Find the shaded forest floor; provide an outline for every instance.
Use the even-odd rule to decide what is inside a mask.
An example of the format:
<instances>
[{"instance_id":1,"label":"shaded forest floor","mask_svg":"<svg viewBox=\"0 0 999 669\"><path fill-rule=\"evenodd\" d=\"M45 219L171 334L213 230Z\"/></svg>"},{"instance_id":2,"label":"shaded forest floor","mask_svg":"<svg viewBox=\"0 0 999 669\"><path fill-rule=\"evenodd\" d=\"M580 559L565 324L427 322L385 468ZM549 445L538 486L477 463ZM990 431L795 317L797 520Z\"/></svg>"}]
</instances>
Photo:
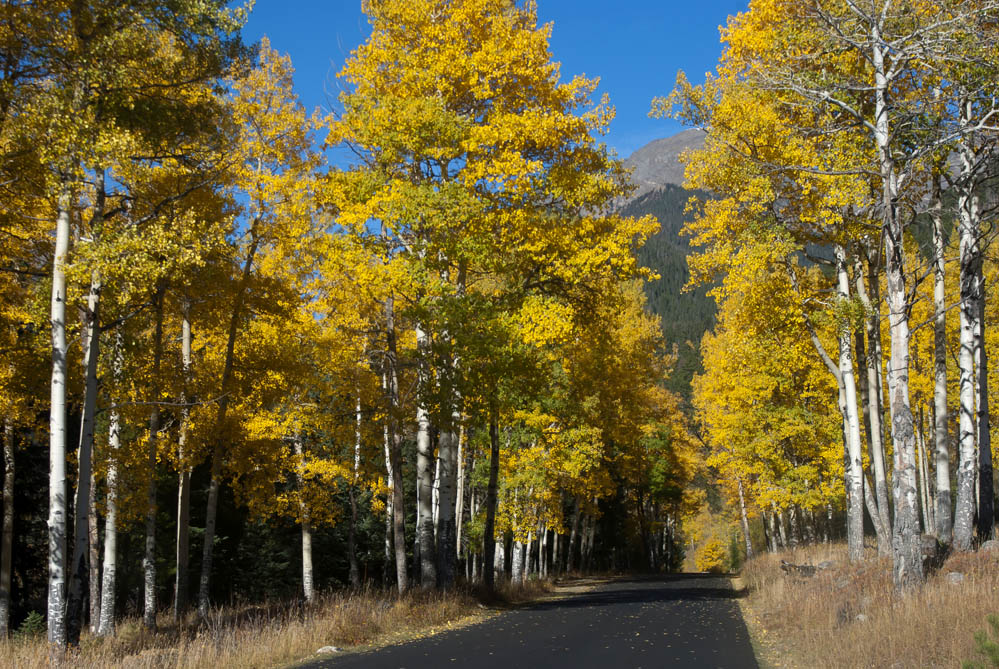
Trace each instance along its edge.
<instances>
[{"instance_id":1,"label":"shaded forest floor","mask_svg":"<svg viewBox=\"0 0 999 669\"><path fill-rule=\"evenodd\" d=\"M344 650L382 645L427 635L479 621L512 606L533 601L553 591L553 586L547 581L531 581L523 586L503 586L493 598L469 589L459 589L447 593L415 591L399 598L392 592L372 589L358 592L338 592L319 596L312 606L300 602L220 608L213 611L203 623L192 614L182 625L175 625L168 615L161 616L158 632L146 632L138 618L121 621L115 638L101 639L85 634L79 646L67 655L65 667L121 667L132 669L221 669L279 667L317 657L317 650L331 646ZM43 628L40 634L0 643L0 666L34 669L50 666Z\"/></svg>"},{"instance_id":2,"label":"shaded forest floor","mask_svg":"<svg viewBox=\"0 0 999 669\"><path fill-rule=\"evenodd\" d=\"M974 633L990 628L985 616L999 612L999 550L952 554L938 571L931 573L922 591L901 597L893 591L891 558L879 558L874 548L868 548L866 561L858 566L848 564L846 544L809 546L790 552L762 555L744 565L740 580L746 595L739 599L762 667L957 667L967 660L981 665L985 659L978 651ZM816 565L831 560L812 577L787 575L779 568L782 559L792 563Z\"/></svg>"}]
</instances>

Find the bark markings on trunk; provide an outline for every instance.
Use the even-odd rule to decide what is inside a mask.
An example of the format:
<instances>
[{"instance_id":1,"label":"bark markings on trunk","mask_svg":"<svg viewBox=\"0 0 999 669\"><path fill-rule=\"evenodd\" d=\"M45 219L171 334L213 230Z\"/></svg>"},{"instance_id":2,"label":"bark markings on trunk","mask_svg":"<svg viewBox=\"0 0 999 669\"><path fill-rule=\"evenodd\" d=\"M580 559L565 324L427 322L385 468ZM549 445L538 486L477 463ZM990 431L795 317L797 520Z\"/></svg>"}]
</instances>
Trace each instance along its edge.
<instances>
[{"instance_id":1,"label":"bark markings on trunk","mask_svg":"<svg viewBox=\"0 0 999 669\"><path fill-rule=\"evenodd\" d=\"M190 537L190 489L191 467L187 461L187 446L189 423L188 391L192 362L192 339L190 313L190 300L185 297L182 304L182 334L181 348L183 383L181 395L181 413L178 443L178 459L180 470L178 477L175 592L174 603L174 621L179 622L188 608Z\"/></svg>"},{"instance_id":2,"label":"bark markings on trunk","mask_svg":"<svg viewBox=\"0 0 999 669\"><path fill-rule=\"evenodd\" d=\"M56 662L63 655L66 645L65 584L66 540L66 392L67 370L66 317L66 287L65 264L69 246L70 228L71 189L68 176L63 175L58 196L56 230L50 310L52 363L50 409L50 448L48 536L49 549L47 607L47 636L53 658Z\"/></svg>"}]
</instances>

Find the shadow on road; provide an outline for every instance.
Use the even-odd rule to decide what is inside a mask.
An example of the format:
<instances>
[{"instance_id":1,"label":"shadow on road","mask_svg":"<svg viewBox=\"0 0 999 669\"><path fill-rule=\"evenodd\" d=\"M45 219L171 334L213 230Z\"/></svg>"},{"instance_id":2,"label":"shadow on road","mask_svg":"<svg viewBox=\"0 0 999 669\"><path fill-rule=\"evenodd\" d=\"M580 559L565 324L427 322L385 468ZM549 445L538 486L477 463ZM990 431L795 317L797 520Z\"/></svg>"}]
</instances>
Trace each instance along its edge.
<instances>
[{"instance_id":1,"label":"shadow on road","mask_svg":"<svg viewBox=\"0 0 999 669\"><path fill-rule=\"evenodd\" d=\"M546 600L524 607L529 610L545 610L613 605L713 600L733 600L743 596L743 591L734 589L726 576L704 574L673 574L666 576L633 576L615 579L609 587L576 595L570 598Z\"/></svg>"}]
</instances>

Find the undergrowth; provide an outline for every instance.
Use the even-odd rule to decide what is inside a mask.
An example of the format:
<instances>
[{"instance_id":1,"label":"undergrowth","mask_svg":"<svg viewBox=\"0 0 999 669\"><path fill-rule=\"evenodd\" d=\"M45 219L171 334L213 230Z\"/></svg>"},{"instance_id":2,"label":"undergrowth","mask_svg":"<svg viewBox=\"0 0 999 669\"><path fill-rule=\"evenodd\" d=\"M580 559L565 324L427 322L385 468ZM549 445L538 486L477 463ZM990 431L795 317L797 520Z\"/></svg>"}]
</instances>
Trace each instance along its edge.
<instances>
[{"instance_id":1,"label":"undergrowth","mask_svg":"<svg viewBox=\"0 0 999 669\"><path fill-rule=\"evenodd\" d=\"M212 610L204 621L192 614L178 625L165 614L160 617L156 633L146 630L139 619L120 621L115 637L100 638L84 634L79 646L67 652L64 667L122 667L130 669L227 669L283 666L316 656L317 650L331 645L341 649L391 642L440 631L489 614L482 603L512 605L533 599L550 590L548 582L532 581L523 586L505 586L492 598L468 589L458 589L444 593L414 591L401 597L390 591L374 590L330 593L319 596L314 603L290 602L223 607ZM0 665L25 669L49 667L49 651L44 635L21 635L0 644Z\"/></svg>"},{"instance_id":2,"label":"undergrowth","mask_svg":"<svg viewBox=\"0 0 999 669\"><path fill-rule=\"evenodd\" d=\"M747 596L742 600L746 607L747 620L768 665L779 667L956 667L970 659L981 658L976 633L986 626L987 617L999 608L999 552L954 553L937 572L931 573L921 590L904 596L894 592L891 558L880 558L869 548L864 563L849 565L845 544L813 546L779 554L765 554L748 562L741 573ZM813 576L788 575L779 568L781 559L796 564L816 565L830 561Z\"/></svg>"}]
</instances>

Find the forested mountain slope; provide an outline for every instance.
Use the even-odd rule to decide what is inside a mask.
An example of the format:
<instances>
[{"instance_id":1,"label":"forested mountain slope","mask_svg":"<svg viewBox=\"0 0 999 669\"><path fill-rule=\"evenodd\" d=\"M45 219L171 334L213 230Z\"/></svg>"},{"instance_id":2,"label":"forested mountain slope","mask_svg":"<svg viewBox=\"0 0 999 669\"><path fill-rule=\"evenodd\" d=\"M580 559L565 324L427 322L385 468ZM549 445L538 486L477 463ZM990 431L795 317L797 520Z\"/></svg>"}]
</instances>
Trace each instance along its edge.
<instances>
[{"instance_id":1,"label":"forested mountain slope","mask_svg":"<svg viewBox=\"0 0 999 669\"><path fill-rule=\"evenodd\" d=\"M691 215L685 213L688 202L692 196L704 197L703 193L685 190L677 182L682 180L682 165L679 158L684 149L699 147L703 142L703 132L688 130L672 137L654 141L634 153L625 163L633 169L632 180L639 194L622 206L621 213L630 216L654 215L660 222L662 228L638 251L641 265L655 270L661 278L646 285L649 308L662 320L662 331L668 345L677 347L679 356L675 370L668 382L669 389L689 399L691 377L701 369L699 347L701 336L714 325L715 305L703 287L692 290L683 290L690 276L686 258L690 251L689 241L680 231Z\"/></svg>"}]
</instances>

